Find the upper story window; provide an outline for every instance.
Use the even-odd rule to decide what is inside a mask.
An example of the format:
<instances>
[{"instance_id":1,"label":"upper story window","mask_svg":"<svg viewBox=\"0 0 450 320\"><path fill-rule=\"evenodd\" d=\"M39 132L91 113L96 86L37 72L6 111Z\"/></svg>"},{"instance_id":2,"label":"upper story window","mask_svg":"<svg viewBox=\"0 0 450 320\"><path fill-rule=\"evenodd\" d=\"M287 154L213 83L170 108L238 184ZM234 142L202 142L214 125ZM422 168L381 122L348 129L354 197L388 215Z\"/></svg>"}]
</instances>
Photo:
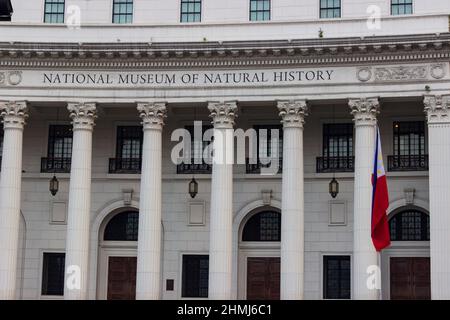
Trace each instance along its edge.
<instances>
[{"instance_id":1,"label":"upper story window","mask_svg":"<svg viewBox=\"0 0 450 320\"><path fill-rule=\"evenodd\" d=\"M340 18L341 16L341 0L320 0L320 18Z\"/></svg>"},{"instance_id":2,"label":"upper story window","mask_svg":"<svg viewBox=\"0 0 450 320\"><path fill-rule=\"evenodd\" d=\"M44 17L44 22L47 23L64 23L65 5L65 0L45 0Z\"/></svg>"},{"instance_id":3,"label":"upper story window","mask_svg":"<svg viewBox=\"0 0 450 320\"><path fill-rule=\"evenodd\" d=\"M71 125L50 125L49 130L48 143L47 158L41 158L41 172L70 172L71 159L72 153L72 146L73 134Z\"/></svg>"},{"instance_id":4,"label":"upper story window","mask_svg":"<svg viewBox=\"0 0 450 320\"><path fill-rule=\"evenodd\" d=\"M283 131L281 125L258 125L253 127L256 131L257 137L257 149L256 151L257 159L256 163L250 163L250 161L247 161L246 172L250 174L261 173L261 168L268 168L272 165L272 161L276 161L278 158L278 169L276 173L281 173L282 169L283 143ZM277 150L271 150L276 144L272 145L277 141ZM277 139L276 134L278 137Z\"/></svg>"},{"instance_id":5,"label":"upper story window","mask_svg":"<svg viewBox=\"0 0 450 320\"><path fill-rule=\"evenodd\" d=\"M339 123L335 124L323 124L323 138L322 157L317 158L317 172L351 172L354 168L353 159L354 161L353 152L353 123Z\"/></svg>"},{"instance_id":6,"label":"upper story window","mask_svg":"<svg viewBox=\"0 0 450 320\"><path fill-rule=\"evenodd\" d=\"M143 132L141 126L118 126L117 129L116 158L110 159L109 170L110 173L139 173L141 169L142 146L143 140Z\"/></svg>"},{"instance_id":7,"label":"upper story window","mask_svg":"<svg viewBox=\"0 0 450 320\"><path fill-rule=\"evenodd\" d=\"M393 15L397 15L412 14L413 12L413 0L391 0L391 14Z\"/></svg>"},{"instance_id":8,"label":"upper story window","mask_svg":"<svg viewBox=\"0 0 450 320\"><path fill-rule=\"evenodd\" d=\"M250 21L267 21L271 19L271 5L270 0L250 0Z\"/></svg>"},{"instance_id":9,"label":"upper story window","mask_svg":"<svg viewBox=\"0 0 450 320\"><path fill-rule=\"evenodd\" d=\"M13 9L10 0L2 0L4 1L0 1L0 21L11 21L11 16L13 12Z\"/></svg>"},{"instance_id":10,"label":"upper story window","mask_svg":"<svg viewBox=\"0 0 450 320\"><path fill-rule=\"evenodd\" d=\"M177 174L210 174L212 171L212 159L204 159L204 152L208 145L213 142L209 141L204 141L202 138L206 131L213 128L212 126L201 124L201 137L197 137L197 141L195 134L195 126L186 126L185 128L190 135L190 143L191 153L190 157L191 159L190 163L182 163L177 166Z\"/></svg>"},{"instance_id":11,"label":"upper story window","mask_svg":"<svg viewBox=\"0 0 450 320\"><path fill-rule=\"evenodd\" d=\"M133 0L114 0L113 5L113 13L112 22L115 23L132 23L133 13Z\"/></svg>"},{"instance_id":12,"label":"upper story window","mask_svg":"<svg viewBox=\"0 0 450 320\"><path fill-rule=\"evenodd\" d=\"M201 20L201 0L181 0L181 22L200 22Z\"/></svg>"},{"instance_id":13,"label":"upper story window","mask_svg":"<svg viewBox=\"0 0 450 320\"><path fill-rule=\"evenodd\" d=\"M58 296L63 295L64 285L65 253L43 253L42 285L41 292L42 295L51 295Z\"/></svg>"},{"instance_id":14,"label":"upper story window","mask_svg":"<svg viewBox=\"0 0 450 320\"><path fill-rule=\"evenodd\" d=\"M428 170L428 159L425 135L425 121L398 121L393 123L393 135L394 139L393 143L394 155L388 157L388 167L389 171L417 171Z\"/></svg>"}]
</instances>

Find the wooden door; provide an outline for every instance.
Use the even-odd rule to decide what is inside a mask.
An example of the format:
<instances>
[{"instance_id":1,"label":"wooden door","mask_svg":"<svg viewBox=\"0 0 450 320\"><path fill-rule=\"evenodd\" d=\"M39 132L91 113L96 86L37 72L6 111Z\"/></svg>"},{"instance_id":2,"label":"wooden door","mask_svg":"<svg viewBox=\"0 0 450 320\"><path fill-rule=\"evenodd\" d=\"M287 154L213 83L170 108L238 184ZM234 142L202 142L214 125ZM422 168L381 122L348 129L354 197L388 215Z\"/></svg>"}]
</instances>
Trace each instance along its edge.
<instances>
[{"instance_id":1,"label":"wooden door","mask_svg":"<svg viewBox=\"0 0 450 320\"><path fill-rule=\"evenodd\" d=\"M108 277L107 300L135 300L136 282L136 257L109 257L108 266Z\"/></svg>"},{"instance_id":2,"label":"wooden door","mask_svg":"<svg viewBox=\"0 0 450 320\"><path fill-rule=\"evenodd\" d=\"M280 258L272 258L258 257L256 258L248 258L247 263L247 300L280 300Z\"/></svg>"},{"instance_id":3,"label":"wooden door","mask_svg":"<svg viewBox=\"0 0 450 320\"><path fill-rule=\"evenodd\" d=\"M391 300L428 300L431 298L430 275L430 259L425 257L415 257L413 258L407 257L390 258L390 296Z\"/></svg>"}]
</instances>

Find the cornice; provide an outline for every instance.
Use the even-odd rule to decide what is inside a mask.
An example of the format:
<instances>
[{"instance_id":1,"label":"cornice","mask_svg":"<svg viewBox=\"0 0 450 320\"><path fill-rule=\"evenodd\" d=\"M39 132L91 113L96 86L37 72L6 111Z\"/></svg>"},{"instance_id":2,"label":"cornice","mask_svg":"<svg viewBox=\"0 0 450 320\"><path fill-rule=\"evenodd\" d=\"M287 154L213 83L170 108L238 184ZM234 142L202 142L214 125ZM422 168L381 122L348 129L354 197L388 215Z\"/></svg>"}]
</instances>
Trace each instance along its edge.
<instances>
[{"instance_id":1,"label":"cornice","mask_svg":"<svg viewBox=\"0 0 450 320\"><path fill-rule=\"evenodd\" d=\"M439 34L353 38L292 40L225 42L177 43L13 43L0 43L0 68L72 68L113 69L117 68L140 69L156 68L160 69L181 68L219 68L264 66L366 64L424 61L428 60L441 61L450 59L450 33Z\"/></svg>"}]
</instances>

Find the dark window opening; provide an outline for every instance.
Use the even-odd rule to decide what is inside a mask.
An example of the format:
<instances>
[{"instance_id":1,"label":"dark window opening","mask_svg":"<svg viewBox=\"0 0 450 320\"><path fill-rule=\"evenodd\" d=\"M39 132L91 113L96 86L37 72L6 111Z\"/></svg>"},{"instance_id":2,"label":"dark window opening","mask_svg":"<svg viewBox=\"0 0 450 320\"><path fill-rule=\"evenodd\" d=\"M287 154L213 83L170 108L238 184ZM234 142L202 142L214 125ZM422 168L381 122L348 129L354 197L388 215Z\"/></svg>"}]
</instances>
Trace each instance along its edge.
<instances>
[{"instance_id":1,"label":"dark window opening","mask_svg":"<svg viewBox=\"0 0 450 320\"><path fill-rule=\"evenodd\" d=\"M42 286L41 295L63 295L64 289L65 260L65 253L43 253L43 265L42 282Z\"/></svg>"},{"instance_id":2,"label":"dark window opening","mask_svg":"<svg viewBox=\"0 0 450 320\"><path fill-rule=\"evenodd\" d=\"M0 21L11 21L12 14L13 12L13 8L10 0L0 0Z\"/></svg>"},{"instance_id":3,"label":"dark window opening","mask_svg":"<svg viewBox=\"0 0 450 320\"><path fill-rule=\"evenodd\" d=\"M44 15L44 22L47 23L64 23L65 7L65 0L46 0L45 2Z\"/></svg>"},{"instance_id":4,"label":"dark window opening","mask_svg":"<svg viewBox=\"0 0 450 320\"><path fill-rule=\"evenodd\" d=\"M124 23L132 23L133 15L133 0L114 0L113 5L113 13L112 22L121 24Z\"/></svg>"},{"instance_id":5,"label":"dark window opening","mask_svg":"<svg viewBox=\"0 0 450 320\"><path fill-rule=\"evenodd\" d=\"M350 270L351 266L350 260L350 256L323 256L324 288L324 299L350 299L351 295L351 275Z\"/></svg>"},{"instance_id":6,"label":"dark window opening","mask_svg":"<svg viewBox=\"0 0 450 320\"><path fill-rule=\"evenodd\" d=\"M128 212L123 212L116 215L109 221L105 229L104 234L104 241L137 241L138 239L139 213L135 211L126 211Z\"/></svg>"},{"instance_id":7,"label":"dark window opening","mask_svg":"<svg viewBox=\"0 0 450 320\"><path fill-rule=\"evenodd\" d=\"M191 159L190 163L182 163L177 166L177 174L210 174L212 171L212 158L204 158L205 155L204 152L208 145L212 144L212 141L204 141L203 137L206 131L212 129L213 127L209 125L201 125L202 130L200 139L195 140L195 136L194 132L195 128L194 126L186 126L185 129L189 132L191 140L190 143L191 150L190 159Z\"/></svg>"},{"instance_id":8,"label":"dark window opening","mask_svg":"<svg viewBox=\"0 0 450 320\"><path fill-rule=\"evenodd\" d=\"M282 173L283 147L283 129L281 125L258 125L254 127L257 135L256 148L256 159L257 157L256 163L251 163L250 158L247 158L246 173L251 174L257 174L261 173L261 168L268 168L272 165L272 161L276 161L278 157L278 169L277 173ZM278 154L275 154L272 148L272 137L276 138L275 137L278 133L278 143L277 150ZM261 133L265 130L266 136Z\"/></svg>"},{"instance_id":9,"label":"dark window opening","mask_svg":"<svg viewBox=\"0 0 450 320\"><path fill-rule=\"evenodd\" d=\"M109 173L134 173L132 174L140 173L141 169L142 156L143 130L141 126L119 126L117 129L116 158L110 159Z\"/></svg>"},{"instance_id":10,"label":"dark window opening","mask_svg":"<svg viewBox=\"0 0 450 320\"><path fill-rule=\"evenodd\" d=\"M339 123L337 124L323 124L323 142L322 157L317 158L317 172L354 172L353 139L353 123Z\"/></svg>"},{"instance_id":11,"label":"dark window opening","mask_svg":"<svg viewBox=\"0 0 450 320\"><path fill-rule=\"evenodd\" d=\"M201 0L182 0L181 3L181 22L200 22L201 20Z\"/></svg>"},{"instance_id":12,"label":"dark window opening","mask_svg":"<svg viewBox=\"0 0 450 320\"><path fill-rule=\"evenodd\" d=\"M389 222L390 230L390 235L391 241L430 241L430 224L429 217L427 214L417 210L406 210L395 215L391 218Z\"/></svg>"},{"instance_id":13,"label":"dark window opening","mask_svg":"<svg viewBox=\"0 0 450 320\"><path fill-rule=\"evenodd\" d=\"M270 0L250 0L250 21L267 21L271 19L271 5Z\"/></svg>"},{"instance_id":14,"label":"dark window opening","mask_svg":"<svg viewBox=\"0 0 450 320\"><path fill-rule=\"evenodd\" d=\"M263 241L274 242L281 241L281 214L277 212L273 211L267 211L256 214L249 219L245 225L243 230L242 241Z\"/></svg>"},{"instance_id":15,"label":"dark window opening","mask_svg":"<svg viewBox=\"0 0 450 320\"><path fill-rule=\"evenodd\" d=\"M182 278L182 297L195 298L208 298L208 289L209 267L209 255L183 255Z\"/></svg>"},{"instance_id":16,"label":"dark window opening","mask_svg":"<svg viewBox=\"0 0 450 320\"><path fill-rule=\"evenodd\" d=\"M341 1L339 0L320 0L320 18L337 18L341 17Z\"/></svg>"},{"instance_id":17,"label":"dark window opening","mask_svg":"<svg viewBox=\"0 0 450 320\"><path fill-rule=\"evenodd\" d=\"M70 169L72 152L73 134L71 125L50 125L49 130L48 145L47 158L41 158L41 172L70 172Z\"/></svg>"}]
</instances>

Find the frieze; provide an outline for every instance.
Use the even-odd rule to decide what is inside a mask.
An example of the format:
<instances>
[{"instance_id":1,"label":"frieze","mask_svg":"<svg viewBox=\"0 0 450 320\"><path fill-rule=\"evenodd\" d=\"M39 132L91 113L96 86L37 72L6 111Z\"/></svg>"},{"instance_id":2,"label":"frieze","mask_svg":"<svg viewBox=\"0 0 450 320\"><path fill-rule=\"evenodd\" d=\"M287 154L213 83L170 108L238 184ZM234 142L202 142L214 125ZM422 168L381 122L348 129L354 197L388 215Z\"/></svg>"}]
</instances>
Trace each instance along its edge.
<instances>
[{"instance_id":1,"label":"frieze","mask_svg":"<svg viewBox=\"0 0 450 320\"><path fill-rule=\"evenodd\" d=\"M442 79L448 75L448 69L447 65L443 63L438 64L424 65L408 65L394 66L372 67L362 67L358 69L356 74L357 78L360 82L391 82L404 81L427 80L438 80Z\"/></svg>"},{"instance_id":2,"label":"frieze","mask_svg":"<svg viewBox=\"0 0 450 320\"><path fill-rule=\"evenodd\" d=\"M8 86L6 85L14 86L19 85L22 81L22 71L10 71L8 72L0 72L0 86Z\"/></svg>"}]
</instances>

